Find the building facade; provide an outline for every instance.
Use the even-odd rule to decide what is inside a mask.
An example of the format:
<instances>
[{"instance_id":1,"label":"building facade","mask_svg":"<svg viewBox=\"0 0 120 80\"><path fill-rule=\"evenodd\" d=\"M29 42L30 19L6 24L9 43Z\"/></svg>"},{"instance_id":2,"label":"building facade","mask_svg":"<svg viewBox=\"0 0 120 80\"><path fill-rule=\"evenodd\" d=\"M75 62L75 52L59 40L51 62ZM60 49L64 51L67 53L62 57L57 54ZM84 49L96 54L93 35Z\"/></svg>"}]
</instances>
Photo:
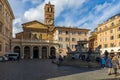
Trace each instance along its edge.
<instances>
[{"instance_id":1,"label":"building facade","mask_svg":"<svg viewBox=\"0 0 120 80\"><path fill-rule=\"evenodd\" d=\"M59 45L59 53L62 53L64 57L66 54L67 56L66 52L67 54L68 50L67 48L69 47L70 50L71 48L71 51L75 51L76 49L75 45L76 46L77 45L77 41L88 41L88 35L89 29L84 29L72 27L66 27L62 26L64 27L55 27L54 40L58 41ZM85 46L88 47L88 45Z\"/></svg>"},{"instance_id":2,"label":"building facade","mask_svg":"<svg viewBox=\"0 0 120 80\"><path fill-rule=\"evenodd\" d=\"M118 52L120 49L120 13L118 14L117 14L114 16L110 18L106 21L99 25L98 26L96 29L97 37L97 42L98 44L96 45L101 45L101 51L103 54L105 50L109 51L110 53L111 51Z\"/></svg>"},{"instance_id":3,"label":"building facade","mask_svg":"<svg viewBox=\"0 0 120 80\"><path fill-rule=\"evenodd\" d=\"M14 18L14 15L10 6L7 0L0 0L0 56L3 56L5 53L10 52L11 48L11 44L12 34L12 22Z\"/></svg>"}]
</instances>

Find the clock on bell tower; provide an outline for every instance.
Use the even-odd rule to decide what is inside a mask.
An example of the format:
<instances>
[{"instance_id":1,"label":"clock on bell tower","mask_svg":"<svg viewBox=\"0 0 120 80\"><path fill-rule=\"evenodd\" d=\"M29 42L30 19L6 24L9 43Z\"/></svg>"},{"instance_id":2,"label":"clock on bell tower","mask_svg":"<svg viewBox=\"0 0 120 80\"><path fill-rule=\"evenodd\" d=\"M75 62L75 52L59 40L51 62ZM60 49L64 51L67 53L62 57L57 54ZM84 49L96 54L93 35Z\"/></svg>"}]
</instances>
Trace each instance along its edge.
<instances>
[{"instance_id":1,"label":"clock on bell tower","mask_svg":"<svg viewBox=\"0 0 120 80\"><path fill-rule=\"evenodd\" d=\"M54 29L54 4L53 6L50 2L47 4L45 4L44 11L44 24L48 26L50 31L53 29Z\"/></svg>"}]
</instances>

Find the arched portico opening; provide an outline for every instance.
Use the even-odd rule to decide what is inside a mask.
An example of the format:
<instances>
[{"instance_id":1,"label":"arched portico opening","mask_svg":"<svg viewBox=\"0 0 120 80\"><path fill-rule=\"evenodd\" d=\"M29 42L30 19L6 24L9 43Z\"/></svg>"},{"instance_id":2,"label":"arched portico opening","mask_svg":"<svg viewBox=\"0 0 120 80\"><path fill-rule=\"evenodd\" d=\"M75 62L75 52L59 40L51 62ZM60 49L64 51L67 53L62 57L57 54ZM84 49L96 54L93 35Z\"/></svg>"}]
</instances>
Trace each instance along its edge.
<instances>
[{"instance_id":1,"label":"arched portico opening","mask_svg":"<svg viewBox=\"0 0 120 80\"><path fill-rule=\"evenodd\" d=\"M47 58L47 47L42 47L42 58L45 59Z\"/></svg>"},{"instance_id":2,"label":"arched portico opening","mask_svg":"<svg viewBox=\"0 0 120 80\"><path fill-rule=\"evenodd\" d=\"M56 49L53 47L51 47L50 50L50 58L56 58Z\"/></svg>"},{"instance_id":3,"label":"arched portico opening","mask_svg":"<svg viewBox=\"0 0 120 80\"><path fill-rule=\"evenodd\" d=\"M26 46L24 48L24 59L30 59L30 47Z\"/></svg>"},{"instance_id":4,"label":"arched portico opening","mask_svg":"<svg viewBox=\"0 0 120 80\"><path fill-rule=\"evenodd\" d=\"M20 47L19 46L15 46L14 49L14 53L18 53L18 58L20 58Z\"/></svg>"},{"instance_id":5,"label":"arched portico opening","mask_svg":"<svg viewBox=\"0 0 120 80\"><path fill-rule=\"evenodd\" d=\"M34 48L33 46L33 58L39 58L39 49L36 45Z\"/></svg>"}]
</instances>

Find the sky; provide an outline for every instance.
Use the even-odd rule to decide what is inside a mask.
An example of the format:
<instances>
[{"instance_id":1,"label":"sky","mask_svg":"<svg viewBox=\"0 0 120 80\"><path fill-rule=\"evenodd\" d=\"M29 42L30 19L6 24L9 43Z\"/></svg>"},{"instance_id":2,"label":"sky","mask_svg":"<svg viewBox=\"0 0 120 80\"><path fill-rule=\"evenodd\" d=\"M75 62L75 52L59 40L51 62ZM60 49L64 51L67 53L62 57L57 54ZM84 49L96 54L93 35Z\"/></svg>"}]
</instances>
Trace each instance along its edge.
<instances>
[{"instance_id":1,"label":"sky","mask_svg":"<svg viewBox=\"0 0 120 80\"><path fill-rule=\"evenodd\" d=\"M108 19L113 16L119 13L120 13L120 0L8 0L15 16L15 19L13 21L13 37L15 37L15 34L23 31L21 24L23 24L23 23L35 20L39 20L37 21L44 23L44 5L50 1L51 3L55 5L55 26L59 26L74 27L89 29L92 31L96 28L98 24L100 24Z\"/></svg>"}]
</instances>

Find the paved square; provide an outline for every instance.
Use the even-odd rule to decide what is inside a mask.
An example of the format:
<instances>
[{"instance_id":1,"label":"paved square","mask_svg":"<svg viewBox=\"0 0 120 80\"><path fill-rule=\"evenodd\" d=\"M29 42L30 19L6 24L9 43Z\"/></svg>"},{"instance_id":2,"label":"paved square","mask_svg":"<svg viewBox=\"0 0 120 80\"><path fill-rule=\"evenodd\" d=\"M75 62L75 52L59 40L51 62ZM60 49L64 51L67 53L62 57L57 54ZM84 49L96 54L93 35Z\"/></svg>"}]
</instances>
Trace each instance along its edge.
<instances>
[{"instance_id":1,"label":"paved square","mask_svg":"<svg viewBox=\"0 0 120 80\"><path fill-rule=\"evenodd\" d=\"M114 77L113 75L109 76L107 75L107 71L106 69L102 69L86 68L79 68L63 66L58 66L54 64L52 64L50 60L21 60L19 61L14 61L4 62L0 62L0 80L112 80L113 76ZM120 78L119 76L116 77L119 77Z\"/></svg>"}]
</instances>

